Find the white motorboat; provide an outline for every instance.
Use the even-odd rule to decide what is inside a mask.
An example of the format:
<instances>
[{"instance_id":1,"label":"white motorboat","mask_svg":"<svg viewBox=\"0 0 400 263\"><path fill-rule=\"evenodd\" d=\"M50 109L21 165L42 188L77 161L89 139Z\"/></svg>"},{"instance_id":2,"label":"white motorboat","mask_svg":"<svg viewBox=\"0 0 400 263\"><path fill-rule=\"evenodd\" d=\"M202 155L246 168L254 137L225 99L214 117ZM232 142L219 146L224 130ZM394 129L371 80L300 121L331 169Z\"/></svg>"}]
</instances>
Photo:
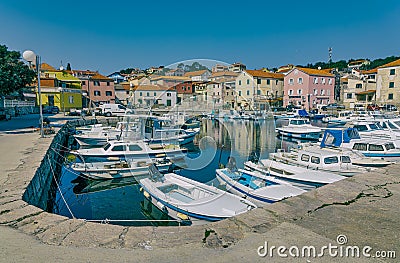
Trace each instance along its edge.
<instances>
[{"instance_id":1,"label":"white motorboat","mask_svg":"<svg viewBox=\"0 0 400 263\"><path fill-rule=\"evenodd\" d=\"M289 197L296 196L305 192L303 189L293 186L289 183L279 180L271 176L267 176L264 174L257 172L246 171L242 169L236 169L236 167L228 164L228 168L216 170L216 177L222 185L225 185L227 190L233 193L262 206L268 203L273 203Z\"/></svg>"},{"instance_id":2,"label":"white motorboat","mask_svg":"<svg viewBox=\"0 0 400 263\"><path fill-rule=\"evenodd\" d=\"M322 131L321 127L312 126L309 121L310 120L299 118L290 118L289 121L288 125L285 125L276 129L276 131L279 135L292 138L308 140L317 140L321 137Z\"/></svg>"},{"instance_id":3,"label":"white motorboat","mask_svg":"<svg viewBox=\"0 0 400 263\"><path fill-rule=\"evenodd\" d=\"M279 162L273 160L267 159L263 159L256 164L249 161L245 163L245 168L251 170L260 172L268 176L272 176L276 178L287 182L291 184L304 190L308 190L338 181L344 179L345 177L333 173L321 171L312 170Z\"/></svg>"},{"instance_id":4,"label":"white motorboat","mask_svg":"<svg viewBox=\"0 0 400 263\"><path fill-rule=\"evenodd\" d=\"M182 158L187 151L187 149L179 147L179 145L169 144L149 144L141 140L139 141L109 141L104 147L98 148L81 149L70 151L71 154L79 156L87 162L112 161L125 160L129 161L135 159L151 159L156 158L167 157L171 159Z\"/></svg>"},{"instance_id":5,"label":"white motorboat","mask_svg":"<svg viewBox=\"0 0 400 263\"><path fill-rule=\"evenodd\" d=\"M123 161L107 162L93 162L89 163L85 162L77 162L71 165L71 169L79 173L81 176L95 180L112 179L126 177L133 177L148 174L148 168L152 163L156 166L159 171L163 172L167 172L170 168L172 164L169 160L160 158L156 160L152 159L134 160L129 162L122 160Z\"/></svg>"},{"instance_id":6,"label":"white motorboat","mask_svg":"<svg viewBox=\"0 0 400 263\"><path fill-rule=\"evenodd\" d=\"M139 183L142 187L144 196L152 202L157 207L171 217L185 224L194 225L204 224L210 222L217 221L241 214L257 207L256 205L249 201L212 186L207 185L178 175L173 173L162 175L158 172L154 166L150 166L150 178L139 179Z\"/></svg>"}]
</instances>

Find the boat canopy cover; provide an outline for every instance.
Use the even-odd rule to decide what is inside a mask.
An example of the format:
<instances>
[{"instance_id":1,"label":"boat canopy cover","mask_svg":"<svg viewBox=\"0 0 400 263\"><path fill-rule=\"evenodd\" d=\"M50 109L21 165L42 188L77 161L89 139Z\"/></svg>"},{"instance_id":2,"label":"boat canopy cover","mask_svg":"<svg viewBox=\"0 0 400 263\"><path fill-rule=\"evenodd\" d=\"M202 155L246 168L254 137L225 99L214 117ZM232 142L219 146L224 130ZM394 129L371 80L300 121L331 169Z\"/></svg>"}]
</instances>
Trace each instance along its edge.
<instances>
[{"instance_id":1,"label":"boat canopy cover","mask_svg":"<svg viewBox=\"0 0 400 263\"><path fill-rule=\"evenodd\" d=\"M308 117L309 115L305 109L302 109L298 111L298 115L301 117Z\"/></svg>"},{"instance_id":2,"label":"boat canopy cover","mask_svg":"<svg viewBox=\"0 0 400 263\"><path fill-rule=\"evenodd\" d=\"M346 129L329 129L325 130L322 141L321 142L321 148L323 148L327 146L331 146L338 147L343 143L349 143L351 139L360 139L360 136L358 132L355 128L348 128Z\"/></svg>"}]
</instances>

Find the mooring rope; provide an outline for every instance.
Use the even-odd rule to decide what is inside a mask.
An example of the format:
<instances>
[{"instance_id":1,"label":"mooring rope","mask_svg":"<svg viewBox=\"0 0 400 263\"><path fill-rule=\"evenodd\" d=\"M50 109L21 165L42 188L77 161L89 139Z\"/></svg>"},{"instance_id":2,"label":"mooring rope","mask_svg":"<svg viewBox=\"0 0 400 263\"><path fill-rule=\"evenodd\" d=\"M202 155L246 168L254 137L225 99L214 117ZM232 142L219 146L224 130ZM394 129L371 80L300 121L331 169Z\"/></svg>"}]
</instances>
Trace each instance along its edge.
<instances>
[{"instance_id":1,"label":"mooring rope","mask_svg":"<svg viewBox=\"0 0 400 263\"><path fill-rule=\"evenodd\" d=\"M76 219L71 210L62 193L61 189L55 176L55 174L52 166L51 163L49 156L47 156L51 171L52 171L52 174L57 186L58 190L59 191L62 198L65 204L73 219Z\"/></svg>"}]
</instances>

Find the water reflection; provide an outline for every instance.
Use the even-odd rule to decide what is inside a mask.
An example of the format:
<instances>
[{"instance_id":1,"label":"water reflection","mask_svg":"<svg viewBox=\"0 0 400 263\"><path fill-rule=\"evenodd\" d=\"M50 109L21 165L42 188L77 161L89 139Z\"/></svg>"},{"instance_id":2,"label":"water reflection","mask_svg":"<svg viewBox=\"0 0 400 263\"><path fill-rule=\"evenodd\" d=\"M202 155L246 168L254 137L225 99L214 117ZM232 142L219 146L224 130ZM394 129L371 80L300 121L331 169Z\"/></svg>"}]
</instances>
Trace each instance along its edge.
<instances>
[{"instance_id":1,"label":"water reflection","mask_svg":"<svg viewBox=\"0 0 400 263\"><path fill-rule=\"evenodd\" d=\"M201 182L215 183L215 170L226 164L230 156L235 157L239 168L243 167L243 163L253 156L261 158L268 158L269 153L275 152L278 147L287 149L295 146L295 142L282 141L275 136L275 120L268 120L257 122L242 120L221 121L204 119L202 122L200 134L196 137L193 143L185 146L189 151L185 160L187 168L177 171L176 173ZM127 178L99 181L94 181L82 178L64 166L59 184L62 190L62 197L58 191L53 206L53 212L65 216L72 217L71 212L77 218L101 220L107 219L112 220L164 220L171 219L155 207L143 197L135 178ZM170 225L177 224L169 222L117 221L109 223L124 225ZM69 205L65 206L64 198Z\"/></svg>"}]
</instances>

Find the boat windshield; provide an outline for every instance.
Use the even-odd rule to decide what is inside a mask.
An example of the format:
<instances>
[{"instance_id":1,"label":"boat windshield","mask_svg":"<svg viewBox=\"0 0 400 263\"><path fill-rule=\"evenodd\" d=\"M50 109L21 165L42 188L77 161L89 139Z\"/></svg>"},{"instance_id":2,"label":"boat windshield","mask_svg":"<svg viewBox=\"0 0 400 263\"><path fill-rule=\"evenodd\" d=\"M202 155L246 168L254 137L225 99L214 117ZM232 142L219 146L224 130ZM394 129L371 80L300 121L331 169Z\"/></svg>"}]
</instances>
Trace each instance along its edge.
<instances>
[{"instance_id":1,"label":"boat windshield","mask_svg":"<svg viewBox=\"0 0 400 263\"><path fill-rule=\"evenodd\" d=\"M385 147L387 150L395 149L395 145L392 143L387 143L386 142Z\"/></svg>"},{"instance_id":2,"label":"boat windshield","mask_svg":"<svg viewBox=\"0 0 400 263\"><path fill-rule=\"evenodd\" d=\"M369 124L370 129L373 130L379 130L382 128L377 125L379 124Z\"/></svg>"},{"instance_id":3,"label":"boat windshield","mask_svg":"<svg viewBox=\"0 0 400 263\"><path fill-rule=\"evenodd\" d=\"M367 125L354 125L354 128L361 132L363 131L367 131L368 129Z\"/></svg>"},{"instance_id":4,"label":"boat windshield","mask_svg":"<svg viewBox=\"0 0 400 263\"><path fill-rule=\"evenodd\" d=\"M341 156L340 159L341 157L341 162L344 163L351 163L351 160L349 156Z\"/></svg>"},{"instance_id":5,"label":"boat windshield","mask_svg":"<svg viewBox=\"0 0 400 263\"><path fill-rule=\"evenodd\" d=\"M395 124L400 127L400 121L394 121L394 124ZM390 126L390 121L389 124ZM396 128L398 129L397 126ZM393 126L394 126L395 125L393 125Z\"/></svg>"},{"instance_id":6,"label":"boat windshield","mask_svg":"<svg viewBox=\"0 0 400 263\"><path fill-rule=\"evenodd\" d=\"M375 144L370 144L369 147L369 151L384 151L383 145Z\"/></svg>"},{"instance_id":7,"label":"boat windshield","mask_svg":"<svg viewBox=\"0 0 400 263\"><path fill-rule=\"evenodd\" d=\"M299 119L297 120L290 120L290 124L295 125L299 125L308 124L309 122L305 120L301 120Z\"/></svg>"}]
</instances>

